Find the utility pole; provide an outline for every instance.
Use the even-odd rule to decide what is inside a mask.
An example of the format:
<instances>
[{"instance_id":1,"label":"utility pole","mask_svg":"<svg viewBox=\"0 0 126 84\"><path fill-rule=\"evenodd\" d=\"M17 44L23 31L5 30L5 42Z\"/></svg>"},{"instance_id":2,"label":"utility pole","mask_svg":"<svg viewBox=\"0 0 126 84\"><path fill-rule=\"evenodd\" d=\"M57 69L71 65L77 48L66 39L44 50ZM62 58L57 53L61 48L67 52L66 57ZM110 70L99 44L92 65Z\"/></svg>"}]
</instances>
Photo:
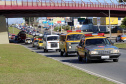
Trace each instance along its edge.
<instances>
[{"instance_id":1,"label":"utility pole","mask_svg":"<svg viewBox=\"0 0 126 84\"><path fill-rule=\"evenodd\" d=\"M109 31L110 35L110 40L111 38L111 28L110 17L110 9L109 11L109 25L110 33Z\"/></svg>"},{"instance_id":2,"label":"utility pole","mask_svg":"<svg viewBox=\"0 0 126 84\"><path fill-rule=\"evenodd\" d=\"M30 25L30 16L29 18L29 27Z\"/></svg>"},{"instance_id":3,"label":"utility pole","mask_svg":"<svg viewBox=\"0 0 126 84\"><path fill-rule=\"evenodd\" d=\"M52 16L51 18L51 36L52 34Z\"/></svg>"}]
</instances>

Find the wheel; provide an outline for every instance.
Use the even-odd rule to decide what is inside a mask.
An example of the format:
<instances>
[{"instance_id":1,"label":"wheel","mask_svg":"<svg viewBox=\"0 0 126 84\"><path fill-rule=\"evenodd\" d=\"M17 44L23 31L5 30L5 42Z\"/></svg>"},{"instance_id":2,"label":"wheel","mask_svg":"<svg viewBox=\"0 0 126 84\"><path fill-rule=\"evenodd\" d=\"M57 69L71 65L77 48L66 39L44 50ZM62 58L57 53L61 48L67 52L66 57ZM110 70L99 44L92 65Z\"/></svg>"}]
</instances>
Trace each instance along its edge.
<instances>
[{"instance_id":1,"label":"wheel","mask_svg":"<svg viewBox=\"0 0 126 84\"><path fill-rule=\"evenodd\" d=\"M60 55L63 56L64 52L60 51Z\"/></svg>"},{"instance_id":2,"label":"wheel","mask_svg":"<svg viewBox=\"0 0 126 84\"><path fill-rule=\"evenodd\" d=\"M78 54L78 60L82 62L82 56L81 58Z\"/></svg>"},{"instance_id":3,"label":"wheel","mask_svg":"<svg viewBox=\"0 0 126 84\"><path fill-rule=\"evenodd\" d=\"M40 47L37 47L37 49L40 49Z\"/></svg>"},{"instance_id":4,"label":"wheel","mask_svg":"<svg viewBox=\"0 0 126 84\"><path fill-rule=\"evenodd\" d=\"M46 52L46 49L44 49L44 52Z\"/></svg>"},{"instance_id":5,"label":"wheel","mask_svg":"<svg viewBox=\"0 0 126 84\"><path fill-rule=\"evenodd\" d=\"M113 62L118 62L118 59L113 59Z\"/></svg>"},{"instance_id":6,"label":"wheel","mask_svg":"<svg viewBox=\"0 0 126 84\"><path fill-rule=\"evenodd\" d=\"M57 53L59 50L56 50Z\"/></svg>"},{"instance_id":7,"label":"wheel","mask_svg":"<svg viewBox=\"0 0 126 84\"><path fill-rule=\"evenodd\" d=\"M85 53L85 62L87 63L91 63L91 61Z\"/></svg>"},{"instance_id":8,"label":"wheel","mask_svg":"<svg viewBox=\"0 0 126 84\"><path fill-rule=\"evenodd\" d=\"M47 48L46 51L47 52L48 52Z\"/></svg>"},{"instance_id":9,"label":"wheel","mask_svg":"<svg viewBox=\"0 0 126 84\"><path fill-rule=\"evenodd\" d=\"M67 51L66 53L65 51L65 57L69 56L68 55Z\"/></svg>"}]
</instances>

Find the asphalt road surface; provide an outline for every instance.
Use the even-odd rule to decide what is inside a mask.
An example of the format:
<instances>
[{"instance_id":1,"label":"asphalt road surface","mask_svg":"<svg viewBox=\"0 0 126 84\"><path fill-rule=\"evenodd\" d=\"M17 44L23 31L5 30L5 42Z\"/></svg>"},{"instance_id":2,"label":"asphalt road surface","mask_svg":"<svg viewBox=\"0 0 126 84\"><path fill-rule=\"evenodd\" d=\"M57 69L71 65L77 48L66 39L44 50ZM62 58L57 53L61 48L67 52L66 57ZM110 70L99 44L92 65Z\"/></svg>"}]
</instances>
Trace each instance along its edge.
<instances>
[{"instance_id":1,"label":"asphalt road surface","mask_svg":"<svg viewBox=\"0 0 126 84\"><path fill-rule=\"evenodd\" d=\"M35 52L45 56L50 57L57 60L62 62L64 63L68 63L79 68L84 69L88 71L90 71L97 74L105 77L110 78L114 80L119 81L119 83L123 83L125 84L126 82L126 54L125 52L126 50L124 50L120 49L121 55L119 58L119 62L113 62L112 60L106 61L100 62L102 61L93 61L92 63L88 63L80 62L79 63L78 58L76 54L72 54L68 57L66 57L60 56L60 53L53 50L48 51L50 52L45 53L44 54L43 49L39 49L39 51L37 48L33 48L32 45L25 45L23 43L23 46L26 46L24 47L31 49L29 50L35 51Z\"/></svg>"}]
</instances>

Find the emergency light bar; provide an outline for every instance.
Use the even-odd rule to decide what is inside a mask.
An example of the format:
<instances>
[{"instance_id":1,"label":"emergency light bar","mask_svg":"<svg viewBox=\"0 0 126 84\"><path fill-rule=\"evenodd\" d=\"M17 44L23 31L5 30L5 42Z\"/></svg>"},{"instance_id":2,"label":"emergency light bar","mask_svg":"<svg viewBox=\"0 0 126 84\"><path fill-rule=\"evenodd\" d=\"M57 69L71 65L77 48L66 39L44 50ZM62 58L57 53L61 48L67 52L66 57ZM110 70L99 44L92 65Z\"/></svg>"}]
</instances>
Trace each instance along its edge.
<instances>
[{"instance_id":1,"label":"emergency light bar","mask_svg":"<svg viewBox=\"0 0 126 84\"><path fill-rule=\"evenodd\" d=\"M73 30L67 30L67 32L81 32L81 30L71 31Z\"/></svg>"},{"instance_id":2,"label":"emergency light bar","mask_svg":"<svg viewBox=\"0 0 126 84\"><path fill-rule=\"evenodd\" d=\"M104 36L104 33L96 33L92 34L85 34L85 37L94 36Z\"/></svg>"}]
</instances>

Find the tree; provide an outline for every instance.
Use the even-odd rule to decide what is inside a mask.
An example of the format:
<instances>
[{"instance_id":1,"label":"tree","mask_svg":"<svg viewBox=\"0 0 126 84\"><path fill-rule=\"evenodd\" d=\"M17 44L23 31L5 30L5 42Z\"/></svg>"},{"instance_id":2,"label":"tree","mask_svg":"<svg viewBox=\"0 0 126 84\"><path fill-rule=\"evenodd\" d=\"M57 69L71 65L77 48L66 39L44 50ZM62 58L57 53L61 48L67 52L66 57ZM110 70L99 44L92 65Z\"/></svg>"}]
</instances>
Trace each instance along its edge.
<instances>
[{"instance_id":1,"label":"tree","mask_svg":"<svg viewBox=\"0 0 126 84\"><path fill-rule=\"evenodd\" d=\"M125 19L123 19L120 27L124 29L126 28L126 17L123 18Z\"/></svg>"},{"instance_id":2,"label":"tree","mask_svg":"<svg viewBox=\"0 0 126 84\"><path fill-rule=\"evenodd\" d=\"M119 0L119 2L124 2L122 1L126 2L126 0Z\"/></svg>"}]
</instances>

